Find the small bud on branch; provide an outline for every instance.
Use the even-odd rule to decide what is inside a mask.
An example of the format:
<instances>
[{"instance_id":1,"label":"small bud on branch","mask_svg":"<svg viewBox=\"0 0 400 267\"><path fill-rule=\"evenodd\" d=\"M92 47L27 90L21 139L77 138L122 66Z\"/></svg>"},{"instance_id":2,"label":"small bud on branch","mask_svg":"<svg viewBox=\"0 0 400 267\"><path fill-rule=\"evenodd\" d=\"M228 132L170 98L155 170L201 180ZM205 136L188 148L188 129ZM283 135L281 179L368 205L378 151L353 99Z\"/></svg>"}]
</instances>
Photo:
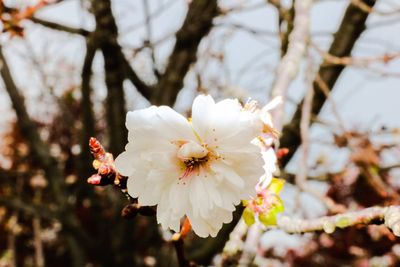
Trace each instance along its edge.
<instances>
[{"instance_id":1,"label":"small bud on branch","mask_svg":"<svg viewBox=\"0 0 400 267\"><path fill-rule=\"evenodd\" d=\"M127 177L121 175L116 171L114 161L113 155L111 153L107 153L104 148L99 141L95 137L91 137L89 141L89 147L92 154L94 158L92 165L98 172L90 177L89 177L87 181L89 184L102 186L107 185L113 185L119 187L126 194L126 185Z\"/></svg>"}]
</instances>

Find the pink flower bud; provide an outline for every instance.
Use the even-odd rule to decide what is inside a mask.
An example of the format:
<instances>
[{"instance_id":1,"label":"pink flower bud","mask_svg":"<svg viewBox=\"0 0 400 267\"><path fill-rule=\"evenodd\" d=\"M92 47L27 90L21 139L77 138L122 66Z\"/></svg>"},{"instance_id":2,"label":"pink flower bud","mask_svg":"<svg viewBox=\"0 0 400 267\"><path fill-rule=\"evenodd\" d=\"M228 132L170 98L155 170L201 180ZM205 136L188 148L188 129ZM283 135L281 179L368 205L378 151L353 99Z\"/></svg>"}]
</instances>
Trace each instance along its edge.
<instances>
[{"instance_id":1,"label":"pink flower bud","mask_svg":"<svg viewBox=\"0 0 400 267\"><path fill-rule=\"evenodd\" d=\"M87 182L90 184L95 185L99 185L101 182L102 177L100 176L101 175L95 174L93 175L87 179Z\"/></svg>"}]
</instances>

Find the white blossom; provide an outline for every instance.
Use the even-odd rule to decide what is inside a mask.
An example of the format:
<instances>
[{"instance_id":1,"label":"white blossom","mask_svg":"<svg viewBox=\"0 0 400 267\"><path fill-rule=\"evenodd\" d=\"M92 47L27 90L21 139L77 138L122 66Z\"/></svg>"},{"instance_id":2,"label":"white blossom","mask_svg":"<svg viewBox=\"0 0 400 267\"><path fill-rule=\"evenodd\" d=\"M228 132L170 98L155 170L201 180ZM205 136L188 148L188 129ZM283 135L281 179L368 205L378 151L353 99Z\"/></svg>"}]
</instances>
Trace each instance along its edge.
<instances>
[{"instance_id":1,"label":"white blossom","mask_svg":"<svg viewBox=\"0 0 400 267\"><path fill-rule=\"evenodd\" d=\"M157 205L157 219L163 228L179 232L181 219L187 216L195 233L201 237L216 236L223 224L232 221L232 213L241 200L254 197L256 193L255 188L264 172L263 166L264 162L258 146L251 144L252 140L262 133L263 124L258 114L243 109L237 100L229 99L215 103L212 97L201 95L195 99L192 108L192 119L188 120L167 106L152 106L148 108L128 113L126 123L129 133L125 152L118 156L115 162L117 170L123 175L128 176L128 193L133 197L137 198L140 205Z\"/></svg>"},{"instance_id":2,"label":"white blossom","mask_svg":"<svg viewBox=\"0 0 400 267\"><path fill-rule=\"evenodd\" d=\"M258 114L259 118L263 125L262 131L258 137L252 140L252 143L260 147L262 156L264 161L264 174L260 178L258 189L263 189L267 188L271 181L273 177L273 173L278 170L277 165L277 157L274 149L272 146L275 139L279 134L274 128L270 111L282 103L282 98L278 95L263 107L260 110L257 106L257 102L253 101L249 101L245 106L246 109L250 110L254 113Z\"/></svg>"}]
</instances>

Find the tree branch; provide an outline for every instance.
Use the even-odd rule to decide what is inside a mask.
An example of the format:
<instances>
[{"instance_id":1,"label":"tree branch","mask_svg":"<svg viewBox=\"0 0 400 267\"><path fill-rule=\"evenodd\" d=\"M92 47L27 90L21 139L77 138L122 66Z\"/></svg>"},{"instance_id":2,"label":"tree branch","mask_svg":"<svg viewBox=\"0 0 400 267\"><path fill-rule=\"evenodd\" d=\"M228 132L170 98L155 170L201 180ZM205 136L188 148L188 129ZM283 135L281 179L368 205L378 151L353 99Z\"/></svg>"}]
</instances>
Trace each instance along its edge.
<instances>
[{"instance_id":1,"label":"tree branch","mask_svg":"<svg viewBox=\"0 0 400 267\"><path fill-rule=\"evenodd\" d=\"M17 87L12 78L9 68L2 51L2 47L0 45L0 73L3 79L7 91L9 95L14 109L18 118L17 122L27 141L38 165L43 168L47 177L54 197L58 206L57 213L49 212L42 207L35 207L27 204L18 199L11 200L7 199L0 199L0 204L6 205L10 207L18 209L26 213L34 216L39 215L45 218L54 219L54 216L62 222L68 238L89 247L91 242L80 226L79 222L71 210L66 201L67 198L63 181L63 175L55 158L51 156L48 144L44 143L40 137L37 127L28 115L24 102L24 98L19 92ZM79 253L83 256L83 250Z\"/></svg>"},{"instance_id":2,"label":"tree branch","mask_svg":"<svg viewBox=\"0 0 400 267\"><path fill-rule=\"evenodd\" d=\"M65 194L62 181L62 175L61 171L57 166L57 162L50 154L49 146L40 138L38 130L34 122L30 119L24 103L24 97L20 94L16 85L11 75L11 73L2 51L2 47L0 45L0 73L3 79L5 86L10 98L18 119L17 122L19 127L24 134L25 137L37 162L44 170L49 180L53 195L59 204L65 203L64 201L66 197Z\"/></svg>"},{"instance_id":3,"label":"tree branch","mask_svg":"<svg viewBox=\"0 0 400 267\"><path fill-rule=\"evenodd\" d=\"M291 83L297 75L300 64L307 47L307 44L309 36L309 27L311 7L313 2L312 0L302 0L294 2L295 8L294 27L292 33L290 34L287 52L279 64L276 77L272 91L272 98L279 96L283 98L283 103L286 103L287 92ZM282 104L272 111L272 115L274 120L274 125L279 132L282 129L285 104Z\"/></svg>"},{"instance_id":4,"label":"tree branch","mask_svg":"<svg viewBox=\"0 0 400 267\"><path fill-rule=\"evenodd\" d=\"M190 67L196 60L196 55L198 47L202 38L208 34L212 27L212 19L218 15L218 8L216 0L205 1L203 0L194 0L190 3L188 12L181 28L176 34L176 42L171 55L170 55L166 69L156 86L155 94L152 102L159 105L162 104L173 106L179 92L182 88L184 79Z\"/></svg>"},{"instance_id":5,"label":"tree branch","mask_svg":"<svg viewBox=\"0 0 400 267\"><path fill-rule=\"evenodd\" d=\"M131 82L135 87L140 94L148 100L150 100L153 92L153 88L142 81L133 69L128 61L122 53L121 54L123 61L123 63L125 78L131 81Z\"/></svg>"},{"instance_id":6,"label":"tree branch","mask_svg":"<svg viewBox=\"0 0 400 267\"><path fill-rule=\"evenodd\" d=\"M90 84L92 73L92 66L93 62L96 52L97 48L93 39L89 37L86 41L86 53L83 64L81 78L82 76L81 86L82 98L81 103L82 115L82 119L81 117L83 127L81 133L81 142L80 167L81 171L80 172L84 177L88 177L90 174L90 170L87 163L91 161L91 156L88 141L91 137L95 135L95 122L94 113L92 108L93 104L91 100L91 93L92 89Z\"/></svg>"},{"instance_id":7,"label":"tree branch","mask_svg":"<svg viewBox=\"0 0 400 267\"><path fill-rule=\"evenodd\" d=\"M351 3L347 9L328 53L331 55L338 57L343 57L350 56L352 50L355 44L365 29L365 24L369 14ZM282 135L280 139L280 145L289 149L289 153L280 160L281 166L285 167L292 157L301 143L300 130L300 123L302 102L298 104L298 105L291 122L283 127ZM346 66L336 65L334 66L321 66L318 74L329 88L332 90L337 80ZM318 83L314 82L314 90L315 94L313 98L312 113L313 115L317 115L321 109L326 99L325 95L319 87ZM376 0L363 0L364 3L371 7L375 4ZM327 65L325 61L322 65Z\"/></svg>"},{"instance_id":8,"label":"tree branch","mask_svg":"<svg viewBox=\"0 0 400 267\"><path fill-rule=\"evenodd\" d=\"M81 35L85 37L90 35L90 31L87 30L82 28L76 28L64 25L54 22L53 22L33 16L30 20L35 23L54 30L61 31L68 33Z\"/></svg>"},{"instance_id":9,"label":"tree branch","mask_svg":"<svg viewBox=\"0 0 400 267\"><path fill-rule=\"evenodd\" d=\"M8 197L0 196L0 205L11 209L19 211L31 216L38 216L38 215L43 218L50 219L50 220L59 218L59 214L56 212L50 210L45 207L26 202L18 198L12 198Z\"/></svg>"},{"instance_id":10,"label":"tree branch","mask_svg":"<svg viewBox=\"0 0 400 267\"><path fill-rule=\"evenodd\" d=\"M112 13L110 0L92 0L92 6L96 22L96 37L104 57L105 77L105 82L107 87L106 110L106 116L110 141L109 145L111 153L116 155L123 151L127 137L127 131L125 127L125 120L126 114L124 92L123 87L124 77L124 61L120 46L117 41L118 31L116 23Z\"/></svg>"},{"instance_id":11,"label":"tree branch","mask_svg":"<svg viewBox=\"0 0 400 267\"><path fill-rule=\"evenodd\" d=\"M364 210L349 212L332 216L325 216L320 218L307 220L292 218L285 216L278 218L277 227L289 233L300 233L320 231L324 231L328 233L333 233L336 228L345 228L360 224L370 224L379 222L383 222L387 227L393 231L394 235L400 236L400 206L391 206L387 207L372 207L364 209Z\"/></svg>"}]
</instances>

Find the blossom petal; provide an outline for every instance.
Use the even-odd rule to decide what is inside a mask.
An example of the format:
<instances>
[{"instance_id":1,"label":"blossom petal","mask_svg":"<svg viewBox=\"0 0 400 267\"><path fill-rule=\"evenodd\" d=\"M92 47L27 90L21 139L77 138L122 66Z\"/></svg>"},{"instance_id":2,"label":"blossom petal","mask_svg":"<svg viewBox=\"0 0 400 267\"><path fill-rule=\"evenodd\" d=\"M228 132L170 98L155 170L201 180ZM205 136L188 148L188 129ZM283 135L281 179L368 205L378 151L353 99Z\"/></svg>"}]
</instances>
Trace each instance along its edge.
<instances>
[{"instance_id":1,"label":"blossom petal","mask_svg":"<svg viewBox=\"0 0 400 267\"><path fill-rule=\"evenodd\" d=\"M126 151L122 153L115 159L115 166L119 173L125 176L129 176L132 174L133 170L132 160L131 160L133 156L133 151Z\"/></svg>"}]
</instances>

